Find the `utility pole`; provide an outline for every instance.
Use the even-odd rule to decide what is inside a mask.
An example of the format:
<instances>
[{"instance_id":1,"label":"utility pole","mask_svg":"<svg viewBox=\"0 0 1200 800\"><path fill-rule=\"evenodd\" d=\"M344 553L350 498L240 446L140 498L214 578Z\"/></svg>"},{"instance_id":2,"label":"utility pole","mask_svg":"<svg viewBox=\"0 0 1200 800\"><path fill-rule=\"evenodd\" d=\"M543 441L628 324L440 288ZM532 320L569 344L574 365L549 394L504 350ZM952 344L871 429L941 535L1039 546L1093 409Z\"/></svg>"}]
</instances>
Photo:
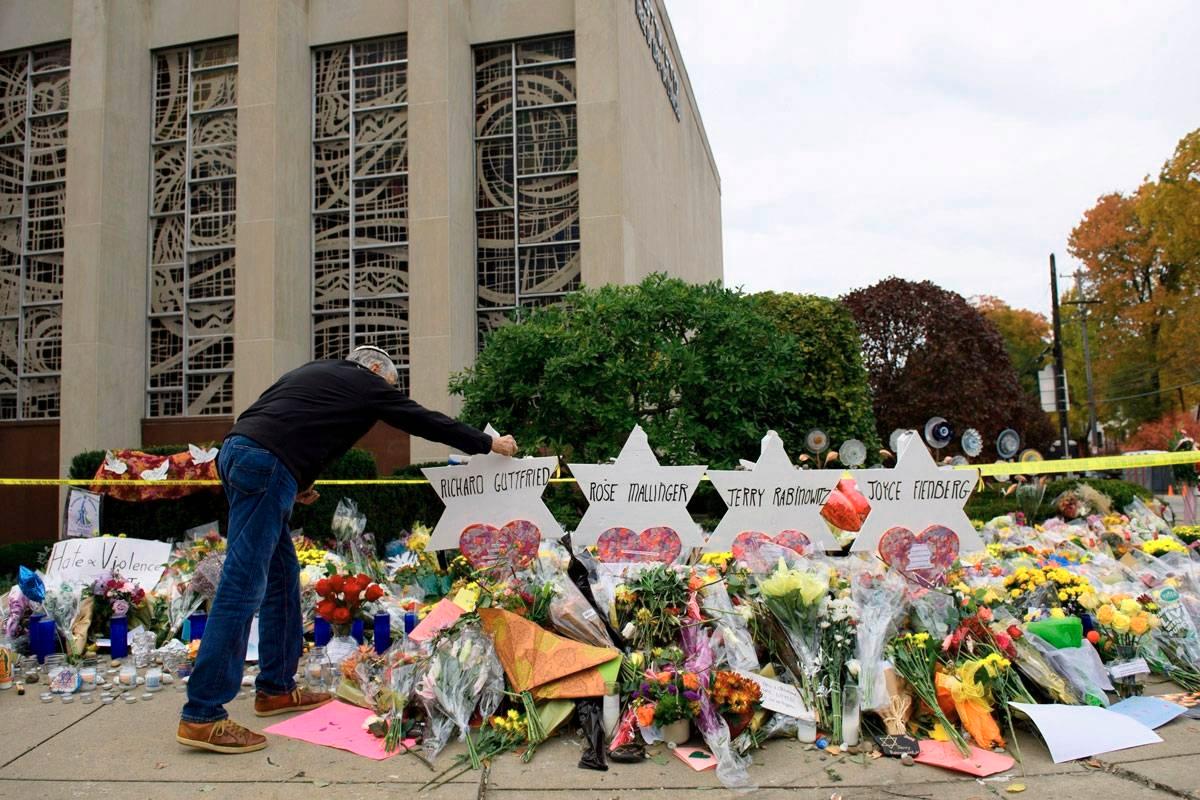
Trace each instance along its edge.
<instances>
[{"instance_id":1,"label":"utility pole","mask_svg":"<svg viewBox=\"0 0 1200 800\"><path fill-rule=\"evenodd\" d=\"M1066 302L1065 304L1078 306L1082 333L1082 339L1089 417L1087 436L1087 444L1089 455L1094 455L1098 449L1096 440L1097 428L1097 419L1090 353L1088 323L1088 305L1099 304L1100 300L1086 299L1083 293L1082 279L1083 273L1078 269L1073 273L1077 296L1075 300Z\"/></svg>"},{"instance_id":2,"label":"utility pole","mask_svg":"<svg viewBox=\"0 0 1200 800\"><path fill-rule=\"evenodd\" d=\"M1063 352L1062 346L1058 288L1055 256L1052 252L1049 257L1052 301L1053 354L1055 361L1055 397L1059 412L1061 447L1061 458L1066 459L1070 458L1070 437L1068 419L1068 411Z\"/></svg>"}]
</instances>

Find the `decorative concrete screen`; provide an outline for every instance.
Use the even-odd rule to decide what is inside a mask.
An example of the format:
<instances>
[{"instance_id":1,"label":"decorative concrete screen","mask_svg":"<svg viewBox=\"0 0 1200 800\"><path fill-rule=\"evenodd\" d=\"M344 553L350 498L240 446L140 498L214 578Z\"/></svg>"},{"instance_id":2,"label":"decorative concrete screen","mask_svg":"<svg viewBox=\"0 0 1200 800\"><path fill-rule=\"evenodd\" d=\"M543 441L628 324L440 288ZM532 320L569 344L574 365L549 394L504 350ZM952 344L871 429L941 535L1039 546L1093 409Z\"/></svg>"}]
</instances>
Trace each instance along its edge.
<instances>
[{"instance_id":1,"label":"decorative concrete screen","mask_svg":"<svg viewBox=\"0 0 1200 800\"><path fill-rule=\"evenodd\" d=\"M558 302L580 286L578 160L575 47L573 33L549 37L475 47L477 287L478 343L481 349L487 334L527 309Z\"/></svg>"},{"instance_id":2,"label":"decorative concrete screen","mask_svg":"<svg viewBox=\"0 0 1200 800\"><path fill-rule=\"evenodd\" d=\"M154 81L151 155L147 417L232 415L233 403L237 106L237 41L228 40L191 47L159 51L153 54Z\"/></svg>"},{"instance_id":3,"label":"decorative concrete screen","mask_svg":"<svg viewBox=\"0 0 1200 800\"><path fill-rule=\"evenodd\" d=\"M407 66L406 37L402 36L324 47L313 51L313 199L312 204L313 282L313 354L315 358L341 358L355 345L368 344L387 349L399 369L401 391L409 391L409 356Z\"/></svg>"},{"instance_id":4,"label":"decorative concrete screen","mask_svg":"<svg viewBox=\"0 0 1200 800\"><path fill-rule=\"evenodd\" d=\"M65 189L70 71L70 44L61 44L0 55L0 420L59 418L62 357L62 319Z\"/></svg>"}]
</instances>

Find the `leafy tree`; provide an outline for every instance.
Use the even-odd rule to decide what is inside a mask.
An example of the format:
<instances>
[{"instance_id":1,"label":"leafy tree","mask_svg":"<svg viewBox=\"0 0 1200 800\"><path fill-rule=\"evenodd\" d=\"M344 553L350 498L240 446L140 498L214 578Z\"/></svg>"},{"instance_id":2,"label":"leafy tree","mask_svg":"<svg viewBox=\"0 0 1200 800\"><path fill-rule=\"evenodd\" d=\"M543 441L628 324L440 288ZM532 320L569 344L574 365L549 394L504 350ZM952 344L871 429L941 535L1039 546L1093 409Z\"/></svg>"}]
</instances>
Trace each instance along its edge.
<instances>
[{"instance_id":1,"label":"leafy tree","mask_svg":"<svg viewBox=\"0 0 1200 800\"><path fill-rule=\"evenodd\" d=\"M1156 179L1148 179L1131 194L1111 193L1101 196L1070 234L1069 251L1083 263L1085 293L1101 302L1092 309L1097 321L1098 346L1094 347L1094 366L1103 417L1114 427L1130 431L1143 421L1158 419L1173 406L1184 411L1200 397L1200 350L1194 345L1200 335L1200 133L1200 129L1185 136Z\"/></svg>"},{"instance_id":2,"label":"leafy tree","mask_svg":"<svg viewBox=\"0 0 1200 800\"><path fill-rule=\"evenodd\" d=\"M883 437L896 428L922 429L928 417L943 416L960 432L972 426L981 432L986 452L994 456L994 439L1003 428L1012 427L1021 432L1029 445L1042 446L1047 427L1044 415L1030 405L1029 396L1022 392L1003 340L996 328L961 296L941 288L928 281L914 282L892 277L843 297L861 332L864 361L869 374L878 429ZM958 442L953 442L946 453L958 453Z\"/></svg>"},{"instance_id":3,"label":"leafy tree","mask_svg":"<svg viewBox=\"0 0 1200 800\"><path fill-rule=\"evenodd\" d=\"M993 324L1002 337L1011 362L1023 389L1035 397L1039 396L1037 372L1043 366L1051 344L1052 333L1050 324L1044 315L1024 308L1014 308L998 297L983 295L973 298L974 305L987 320Z\"/></svg>"},{"instance_id":4,"label":"leafy tree","mask_svg":"<svg viewBox=\"0 0 1200 800\"><path fill-rule=\"evenodd\" d=\"M511 431L523 445L588 463L616 456L634 424L641 424L664 463L704 463L728 468L739 458L754 457L766 429L776 429L794 452L799 452L804 435L811 427L822 426L835 438L856 436L871 442L873 430L853 334L847 319L826 303L775 296L754 298L714 284L696 285L654 274L635 286L610 286L576 292L568 306L537 309L516 324L503 327L490 336L474 367L452 378L451 391L464 396L463 418ZM811 307L828 323L804 326L791 317Z\"/></svg>"}]
</instances>

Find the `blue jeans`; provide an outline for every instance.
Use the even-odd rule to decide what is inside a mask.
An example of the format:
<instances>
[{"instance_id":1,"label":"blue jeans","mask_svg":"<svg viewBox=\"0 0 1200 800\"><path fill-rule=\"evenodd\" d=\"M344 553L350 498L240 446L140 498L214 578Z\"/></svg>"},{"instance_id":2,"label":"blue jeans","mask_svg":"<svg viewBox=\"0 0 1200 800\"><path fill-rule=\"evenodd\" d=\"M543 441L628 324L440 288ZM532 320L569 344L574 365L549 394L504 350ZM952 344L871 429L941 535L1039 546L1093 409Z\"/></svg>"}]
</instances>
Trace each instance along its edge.
<instances>
[{"instance_id":1,"label":"blue jeans","mask_svg":"<svg viewBox=\"0 0 1200 800\"><path fill-rule=\"evenodd\" d=\"M300 605L299 568L288 524L297 491L296 479L278 458L249 438L233 435L224 441L218 457L218 470L230 508L226 556L219 585L207 619L194 671L188 683L188 700L182 711L183 721L205 723L226 718L224 706L238 694L243 674L248 637L255 612L259 612L259 667L255 689L269 695L287 694L295 688L294 678L303 647L303 623Z\"/></svg>"}]
</instances>

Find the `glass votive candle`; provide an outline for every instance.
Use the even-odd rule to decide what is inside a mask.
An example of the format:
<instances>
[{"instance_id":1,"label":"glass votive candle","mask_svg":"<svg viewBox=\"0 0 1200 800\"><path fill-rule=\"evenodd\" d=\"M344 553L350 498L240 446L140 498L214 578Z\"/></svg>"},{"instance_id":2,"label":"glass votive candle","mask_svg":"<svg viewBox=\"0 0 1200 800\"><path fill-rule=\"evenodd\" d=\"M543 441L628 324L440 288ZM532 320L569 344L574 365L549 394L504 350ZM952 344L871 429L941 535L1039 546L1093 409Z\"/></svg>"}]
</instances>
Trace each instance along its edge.
<instances>
[{"instance_id":1,"label":"glass votive candle","mask_svg":"<svg viewBox=\"0 0 1200 800\"><path fill-rule=\"evenodd\" d=\"M88 657L83 660L79 669L79 673L82 689L85 691L91 690L96 686L98 677L97 660L93 657Z\"/></svg>"},{"instance_id":2,"label":"glass votive candle","mask_svg":"<svg viewBox=\"0 0 1200 800\"><path fill-rule=\"evenodd\" d=\"M145 689L149 692L154 692L159 691L162 687L162 680L163 674L161 668L153 666L147 669L145 675Z\"/></svg>"},{"instance_id":3,"label":"glass votive candle","mask_svg":"<svg viewBox=\"0 0 1200 800\"><path fill-rule=\"evenodd\" d=\"M136 685L137 681L137 670L133 663L126 663L121 666L118 675L118 681L121 686L126 686L131 687Z\"/></svg>"}]
</instances>

